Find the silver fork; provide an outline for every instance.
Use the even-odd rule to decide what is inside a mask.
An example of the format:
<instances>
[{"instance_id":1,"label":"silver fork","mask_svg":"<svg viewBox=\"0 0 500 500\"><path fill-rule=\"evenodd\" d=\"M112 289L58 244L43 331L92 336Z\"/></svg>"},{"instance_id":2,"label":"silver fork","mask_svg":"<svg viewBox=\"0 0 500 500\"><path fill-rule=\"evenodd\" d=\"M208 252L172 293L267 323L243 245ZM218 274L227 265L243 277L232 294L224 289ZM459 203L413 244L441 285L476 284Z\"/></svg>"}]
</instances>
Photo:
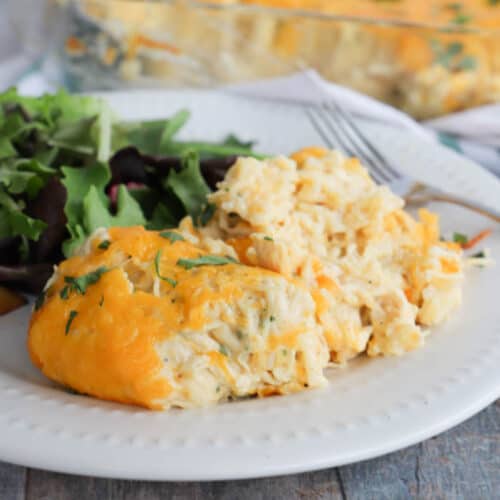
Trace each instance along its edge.
<instances>
[{"instance_id":1,"label":"silver fork","mask_svg":"<svg viewBox=\"0 0 500 500\"><path fill-rule=\"evenodd\" d=\"M313 126L328 147L332 149L341 148L346 154L358 157L369 171L375 182L388 185L392 191L404 198L408 204L424 204L432 201L456 204L479 213L500 223L500 212L482 204L465 198L445 193L423 184L400 172L366 136L360 129L350 114L338 104L332 102L319 105L306 107L306 112Z\"/></svg>"}]
</instances>

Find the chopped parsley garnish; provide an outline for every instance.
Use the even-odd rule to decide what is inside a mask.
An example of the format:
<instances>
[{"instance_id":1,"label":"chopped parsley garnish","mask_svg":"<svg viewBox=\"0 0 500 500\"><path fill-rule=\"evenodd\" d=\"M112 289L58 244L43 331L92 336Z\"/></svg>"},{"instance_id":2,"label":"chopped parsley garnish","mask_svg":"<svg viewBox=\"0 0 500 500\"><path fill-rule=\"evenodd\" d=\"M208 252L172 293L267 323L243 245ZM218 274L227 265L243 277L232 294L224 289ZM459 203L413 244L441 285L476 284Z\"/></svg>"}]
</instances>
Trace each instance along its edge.
<instances>
[{"instance_id":1,"label":"chopped parsley garnish","mask_svg":"<svg viewBox=\"0 0 500 500\"><path fill-rule=\"evenodd\" d=\"M476 258L480 259L482 258L486 258L485 252L484 251L480 251L476 253L472 255L471 254L471 258Z\"/></svg>"},{"instance_id":2,"label":"chopped parsley garnish","mask_svg":"<svg viewBox=\"0 0 500 500\"><path fill-rule=\"evenodd\" d=\"M102 307L104 302L104 296L103 297L102 295L99 303L99 307Z\"/></svg>"},{"instance_id":3,"label":"chopped parsley garnish","mask_svg":"<svg viewBox=\"0 0 500 500\"><path fill-rule=\"evenodd\" d=\"M274 241L274 239L268 236L266 236L265 235L264 240L269 241Z\"/></svg>"},{"instance_id":4,"label":"chopped parsley garnish","mask_svg":"<svg viewBox=\"0 0 500 500\"><path fill-rule=\"evenodd\" d=\"M455 17L450 21L455 24L461 25L465 24L471 20L471 16L464 13L463 9L464 5L460 2L454 2L446 5L445 4L445 8L450 10L455 13Z\"/></svg>"},{"instance_id":5,"label":"chopped parsley garnish","mask_svg":"<svg viewBox=\"0 0 500 500\"><path fill-rule=\"evenodd\" d=\"M86 293L88 286L92 285L98 282L101 276L110 270L106 266L102 266L91 272L76 278L71 276L67 276L63 279L67 285L60 291L60 295L61 299L66 300L71 292L76 292L82 295Z\"/></svg>"},{"instance_id":6,"label":"chopped parsley garnish","mask_svg":"<svg viewBox=\"0 0 500 500\"><path fill-rule=\"evenodd\" d=\"M462 245L467 243L468 241L468 237L465 235L464 234L455 232L454 234L453 232L453 240L454 242Z\"/></svg>"},{"instance_id":7,"label":"chopped parsley garnish","mask_svg":"<svg viewBox=\"0 0 500 500\"><path fill-rule=\"evenodd\" d=\"M66 324L65 331L65 335L68 335L70 328L74 320L78 314L78 312L74 310L71 310L69 314L69 316L68 320Z\"/></svg>"},{"instance_id":8,"label":"chopped parsley garnish","mask_svg":"<svg viewBox=\"0 0 500 500\"><path fill-rule=\"evenodd\" d=\"M162 276L160 272L160 267L161 255L162 251L160 249L156 254L154 262L156 274L157 274L158 278L169 283L171 286L175 288L177 284L177 281L171 278Z\"/></svg>"},{"instance_id":9,"label":"chopped parsley garnish","mask_svg":"<svg viewBox=\"0 0 500 500\"><path fill-rule=\"evenodd\" d=\"M45 299L45 295L46 295L45 291L42 291L38 296L35 302L34 307L35 311L37 311L43 306Z\"/></svg>"},{"instance_id":10,"label":"chopped parsley garnish","mask_svg":"<svg viewBox=\"0 0 500 500\"><path fill-rule=\"evenodd\" d=\"M477 61L474 57L470 56L466 56L457 64L457 68L461 70L468 71L469 71L473 70L477 68Z\"/></svg>"},{"instance_id":11,"label":"chopped parsley garnish","mask_svg":"<svg viewBox=\"0 0 500 500\"><path fill-rule=\"evenodd\" d=\"M244 334L239 330L237 330L236 333L237 338L240 340L242 340L244 336Z\"/></svg>"},{"instance_id":12,"label":"chopped parsley garnish","mask_svg":"<svg viewBox=\"0 0 500 500\"><path fill-rule=\"evenodd\" d=\"M168 282L171 286L175 288L177 285L177 281L171 278L165 277L163 277L159 276L161 280Z\"/></svg>"},{"instance_id":13,"label":"chopped parsley garnish","mask_svg":"<svg viewBox=\"0 0 500 500\"><path fill-rule=\"evenodd\" d=\"M219 348L219 352L225 356L229 356L229 354L226 347L222 344L221 344Z\"/></svg>"},{"instance_id":14,"label":"chopped parsley garnish","mask_svg":"<svg viewBox=\"0 0 500 500\"><path fill-rule=\"evenodd\" d=\"M282 351L282 355L285 356L286 356L288 352L286 348L283 348Z\"/></svg>"},{"instance_id":15,"label":"chopped parsley garnish","mask_svg":"<svg viewBox=\"0 0 500 500\"><path fill-rule=\"evenodd\" d=\"M183 236L178 233L171 231L164 231L159 233L159 236L166 239L170 240L171 243L175 243L177 241L184 241L185 239Z\"/></svg>"},{"instance_id":16,"label":"chopped parsley garnish","mask_svg":"<svg viewBox=\"0 0 500 500\"><path fill-rule=\"evenodd\" d=\"M434 60L436 64L438 64L451 71L469 71L475 69L477 66L477 60L472 56L463 53L464 49L463 43L459 42L452 42L446 45L436 40L431 40L431 47L434 53Z\"/></svg>"},{"instance_id":17,"label":"chopped parsley garnish","mask_svg":"<svg viewBox=\"0 0 500 500\"><path fill-rule=\"evenodd\" d=\"M448 44L446 48L447 50L446 54L450 56L454 56L459 54L463 51L464 47L463 43L455 41Z\"/></svg>"},{"instance_id":18,"label":"chopped parsley garnish","mask_svg":"<svg viewBox=\"0 0 500 500\"><path fill-rule=\"evenodd\" d=\"M463 25L471 21L471 16L467 15L463 13L458 13L454 19L452 21L454 24Z\"/></svg>"},{"instance_id":19,"label":"chopped parsley garnish","mask_svg":"<svg viewBox=\"0 0 500 500\"><path fill-rule=\"evenodd\" d=\"M188 270L192 269L196 267L204 266L208 265L219 266L230 264L238 264L239 262L231 257L225 256L226 257L220 256L208 255L193 259L179 259L176 264Z\"/></svg>"},{"instance_id":20,"label":"chopped parsley garnish","mask_svg":"<svg viewBox=\"0 0 500 500\"><path fill-rule=\"evenodd\" d=\"M267 308L263 310L259 316L259 328L263 329L265 325L267 320L268 309Z\"/></svg>"},{"instance_id":21,"label":"chopped parsley garnish","mask_svg":"<svg viewBox=\"0 0 500 500\"><path fill-rule=\"evenodd\" d=\"M98 246L98 248L104 250L108 249L111 243L109 240L103 240Z\"/></svg>"},{"instance_id":22,"label":"chopped parsley garnish","mask_svg":"<svg viewBox=\"0 0 500 500\"><path fill-rule=\"evenodd\" d=\"M463 44L459 42L453 42L447 45L445 45L440 42L436 40L431 40L431 47L433 51L434 55L434 59L436 63L448 69L450 69L454 60L463 50Z\"/></svg>"},{"instance_id":23,"label":"chopped parsley garnish","mask_svg":"<svg viewBox=\"0 0 500 500\"><path fill-rule=\"evenodd\" d=\"M276 319L272 314L269 318L270 323L271 322L274 322Z\"/></svg>"}]
</instances>

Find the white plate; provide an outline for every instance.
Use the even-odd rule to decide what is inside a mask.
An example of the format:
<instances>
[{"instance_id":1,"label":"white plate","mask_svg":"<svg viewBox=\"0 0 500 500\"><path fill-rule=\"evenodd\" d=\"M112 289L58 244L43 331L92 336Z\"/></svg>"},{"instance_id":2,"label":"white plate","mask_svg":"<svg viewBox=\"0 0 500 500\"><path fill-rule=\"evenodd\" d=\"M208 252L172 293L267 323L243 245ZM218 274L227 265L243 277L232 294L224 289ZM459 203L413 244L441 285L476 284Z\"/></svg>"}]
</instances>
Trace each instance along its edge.
<instances>
[{"instance_id":1,"label":"white plate","mask_svg":"<svg viewBox=\"0 0 500 500\"><path fill-rule=\"evenodd\" d=\"M132 479L185 480L231 479L284 474L335 466L373 457L410 445L452 427L480 410L500 396L500 309L498 300L500 268L471 269L467 276L463 306L450 321L433 332L424 348L400 358L358 359L346 369L330 371L328 388L284 397L237 402L210 409L156 413L69 394L51 384L31 366L25 347L29 309L25 308L0 319L0 459L24 465L72 473ZM106 96L118 112L126 119L166 117L182 106L193 110L193 119L182 135L217 140L232 131L247 139L257 139L263 152L288 153L303 146L321 142L299 108L199 92L135 92ZM364 122L365 129L396 162L415 176L500 207L500 184L498 180L469 161L435 144L421 142L400 131ZM486 220L456 208L435 206L441 212L445 229L470 233L490 225ZM500 237L498 232L487 242L494 254L500 257Z\"/></svg>"}]
</instances>

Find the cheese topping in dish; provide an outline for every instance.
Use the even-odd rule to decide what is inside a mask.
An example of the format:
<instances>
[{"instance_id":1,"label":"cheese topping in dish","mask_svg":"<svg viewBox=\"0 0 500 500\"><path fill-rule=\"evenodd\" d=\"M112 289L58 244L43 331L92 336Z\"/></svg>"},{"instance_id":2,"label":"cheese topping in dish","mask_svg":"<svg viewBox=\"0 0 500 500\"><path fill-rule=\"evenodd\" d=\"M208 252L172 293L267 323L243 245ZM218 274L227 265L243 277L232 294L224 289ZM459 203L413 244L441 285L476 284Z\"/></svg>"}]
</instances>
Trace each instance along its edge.
<instances>
[{"instance_id":1,"label":"cheese topping in dish","mask_svg":"<svg viewBox=\"0 0 500 500\"><path fill-rule=\"evenodd\" d=\"M33 361L47 376L78 391L103 398L155 408L206 406L229 398L289 393L325 384L323 371L329 361L342 363L365 351L369 356L399 355L423 345L426 327L442 322L461 301L462 251L457 244L440 241L437 215L420 209L418 222L403 210L403 200L372 181L358 160L314 147L292 155L260 161L241 157L209 198L216 211L208 225L198 229L187 216L177 230L160 233L137 228L117 228L97 232L77 255L61 263L48 285L43 303L33 314L28 342Z\"/></svg>"},{"instance_id":2,"label":"cheese topping in dish","mask_svg":"<svg viewBox=\"0 0 500 500\"><path fill-rule=\"evenodd\" d=\"M85 70L98 78L114 78L117 85L135 81L145 84L151 81L208 86L224 83L244 82L292 74L299 68L312 68L324 78L355 89L399 108L419 119L427 119L500 100L500 3L496 0L463 0L457 3L446 0L212 0L194 3L183 0L164 2L138 2L134 0L79 0L83 17L76 15L75 26L86 26L90 20L100 30L97 37L94 29L75 29L65 45L70 62L68 69L80 78ZM88 77L86 86L95 87L94 79Z\"/></svg>"}]
</instances>

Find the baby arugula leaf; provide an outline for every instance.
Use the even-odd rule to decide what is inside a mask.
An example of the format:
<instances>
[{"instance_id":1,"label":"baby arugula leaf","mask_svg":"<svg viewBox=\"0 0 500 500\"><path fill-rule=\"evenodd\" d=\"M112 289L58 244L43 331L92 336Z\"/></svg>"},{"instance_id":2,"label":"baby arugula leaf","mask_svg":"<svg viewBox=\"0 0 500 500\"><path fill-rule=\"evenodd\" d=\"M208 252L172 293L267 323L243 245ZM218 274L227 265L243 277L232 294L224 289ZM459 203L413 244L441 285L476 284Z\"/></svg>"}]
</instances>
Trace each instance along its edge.
<instances>
[{"instance_id":1,"label":"baby arugula leaf","mask_svg":"<svg viewBox=\"0 0 500 500\"><path fill-rule=\"evenodd\" d=\"M254 145L254 141L243 141L233 134L229 134L226 138L223 143L224 145L229 146L235 146L241 148L246 148L251 156L252 155L253 155L252 149Z\"/></svg>"},{"instance_id":2,"label":"baby arugula leaf","mask_svg":"<svg viewBox=\"0 0 500 500\"><path fill-rule=\"evenodd\" d=\"M156 120L136 123L124 127L129 144L136 146L143 154L158 155L167 153L170 147L170 143L177 132L183 127L190 117L190 113L183 108L167 120Z\"/></svg>"},{"instance_id":3,"label":"baby arugula leaf","mask_svg":"<svg viewBox=\"0 0 500 500\"><path fill-rule=\"evenodd\" d=\"M46 226L44 222L40 220L32 218L22 212L20 207L9 194L4 191L0 185L0 217L2 221L0 229L2 233L1 237L14 236L23 236L36 241L40 236Z\"/></svg>"},{"instance_id":4,"label":"baby arugula leaf","mask_svg":"<svg viewBox=\"0 0 500 500\"><path fill-rule=\"evenodd\" d=\"M188 215L192 215L194 221L202 214L203 210L207 203L207 195L211 192L204 180L200 170L199 158L198 154L192 151L189 151L182 156L182 167L180 171L171 170L165 182L165 187L171 189L183 205Z\"/></svg>"},{"instance_id":5,"label":"baby arugula leaf","mask_svg":"<svg viewBox=\"0 0 500 500\"><path fill-rule=\"evenodd\" d=\"M186 124L190 117L190 113L187 109L182 109L175 114L169 119L166 122L164 128L160 137L159 149L159 153L162 153L164 148L171 142L173 138L182 127Z\"/></svg>"},{"instance_id":6,"label":"baby arugula leaf","mask_svg":"<svg viewBox=\"0 0 500 500\"><path fill-rule=\"evenodd\" d=\"M97 116L91 116L93 117L83 118L75 122L69 123L63 127L57 129L47 142L51 146L56 147L85 155L93 155L96 151L96 145L92 135L92 128L97 119Z\"/></svg>"},{"instance_id":7,"label":"baby arugula leaf","mask_svg":"<svg viewBox=\"0 0 500 500\"><path fill-rule=\"evenodd\" d=\"M77 223L70 225L68 223L67 228L71 237L64 241L62 247L63 253L66 257L70 257L75 251L83 245L88 235L85 230L81 223Z\"/></svg>"},{"instance_id":8,"label":"baby arugula leaf","mask_svg":"<svg viewBox=\"0 0 500 500\"><path fill-rule=\"evenodd\" d=\"M266 156L252 152L250 148L236 144L232 144L216 143L200 141L187 141L183 142L179 141L175 141L170 143L168 147L162 151L163 154L175 156L183 154L188 151L192 151L197 152L202 158L209 157L245 156L251 156L257 158L265 158Z\"/></svg>"},{"instance_id":9,"label":"baby arugula leaf","mask_svg":"<svg viewBox=\"0 0 500 500\"><path fill-rule=\"evenodd\" d=\"M8 220L10 224L12 234L15 235L24 236L32 240L37 241L46 226L46 223L40 220L31 218L20 211L13 211L8 216Z\"/></svg>"},{"instance_id":10,"label":"baby arugula leaf","mask_svg":"<svg viewBox=\"0 0 500 500\"><path fill-rule=\"evenodd\" d=\"M36 97L28 97L19 95L15 88L11 88L0 95L0 105L16 103L15 104L20 106L32 117L45 122L50 126L57 122L64 124L76 121L93 116L98 116L105 107L109 109L109 105L102 99L96 98L92 96L86 96L70 94L63 90L53 94L47 94Z\"/></svg>"},{"instance_id":11,"label":"baby arugula leaf","mask_svg":"<svg viewBox=\"0 0 500 500\"><path fill-rule=\"evenodd\" d=\"M111 177L109 169L106 165L97 163L96 165L84 168L76 168L64 167L61 169L64 175L62 182L67 191L67 201L65 207L65 212L69 226L82 222L84 209L83 200L93 186L96 190L99 198L102 203L107 203L107 198L104 192L104 189Z\"/></svg>"},{"instance_id":12,"label":"baby arugula leaf","mask_svg":"<svg viewBox=\"0 0 500 500\"><path fill-rule=\"evenodd\" d=\"M17 152L12 143L8 138L4 137L0 137L0 159L2 159L16 156Z\"/></svg>"},{"instance_id":13,"label":"baby arugula leaf","mask_svg":"<svg viewBox=\"0 0 500 500\"><path fill-rule=\"evenodd\" d=\"M62 171L64 176L61 182L65 186L67 193L67 198L64 210L67 220L67 228L70 234L70 238L63 243L63 251L66 256L71 255L84 241L86 237L90 234L86 229L84 223L84 200L92 188L95 190L95 195L102 205L106 206L108 199L103 190L111 177L108 166L101 164L96 164L96 165L83 168L78 168L62 167Z\"/></svg>"},{"instance_id":14,"label":"baby arugula leaf","mask_svg":"<svg viewBox=\"0 0 500 500\"><path fill-rule=\"evenodd\" d=\"M152 121L137 123L129 126L127 131L126 129L126 135L128 143L133 145L144 154L155 155L159 153L159 148L161 139L165 125L165 120L156 120Z\"/></svg>"},{"instance_id":15,"label":"baby arugula leaf","mask_svg":"<svg viewBox=\"0 0 500 500\"><path fill-rule=\"evenodd\" d=\"M152 214L151 218L146 226L148 229L155 230L160 230L166 228L172 228L178 225L178 219L167 206L163 203L158 203Z\"/></svg>"},{"instance_id":16,"label":"baby arugula leaf","mask_svg":"<svg viewBox=\"0 0 500 500\"><path fill-rule=\"evenodd\" d=\"M107 207L107 204L102 201L95 186L91 187L83 202L84 207L83 218L83 224L85 229L89 235L97 229L103 227L125 227L137 225L145 225L146 221L139 204L130 194L124 185L119 186L117 198L117 211L116 215L112 215Z\"/></svg>"},{"instance_id":17,"label":"baby arugula leaf","mask_svg":"<svg viewBox=\"0 0 500 500\"><path fill-rule=\"evenodd\" d=\"M13 162L8 163L4 161L4 165L0 165L0 184L2 184L8 192L15 195L26 194L28 199L33 199L44 185L46 177L33 172L21 170L21 169L15 166Z\"/></svg>"},{"instance_id":18,"label":"baby arugula leaf","mask_svg":"<svg viewBox=\"0 0 500 500\"><path fill-rule=\"evenodd\" d=\"M195 226L202 226L202 227L206 226L213 216L216 210L216 205L211 203L205 203L201 208L201 212L193 217L193 219Z\"/></svg>"},{"instance_id":19,"label":"baby arugula leaf","mask_svg":"<svg viewBox=\"0 0 500 500\"><path fill-rule=\"evenodd\" d=\"M16 169L23 171L32 172L36 173L47 178L56 174L57 173L55 169L48 166L42 162L36 159L17 159L12 161L12 163Z\"/></svg>"}]
</instances>

